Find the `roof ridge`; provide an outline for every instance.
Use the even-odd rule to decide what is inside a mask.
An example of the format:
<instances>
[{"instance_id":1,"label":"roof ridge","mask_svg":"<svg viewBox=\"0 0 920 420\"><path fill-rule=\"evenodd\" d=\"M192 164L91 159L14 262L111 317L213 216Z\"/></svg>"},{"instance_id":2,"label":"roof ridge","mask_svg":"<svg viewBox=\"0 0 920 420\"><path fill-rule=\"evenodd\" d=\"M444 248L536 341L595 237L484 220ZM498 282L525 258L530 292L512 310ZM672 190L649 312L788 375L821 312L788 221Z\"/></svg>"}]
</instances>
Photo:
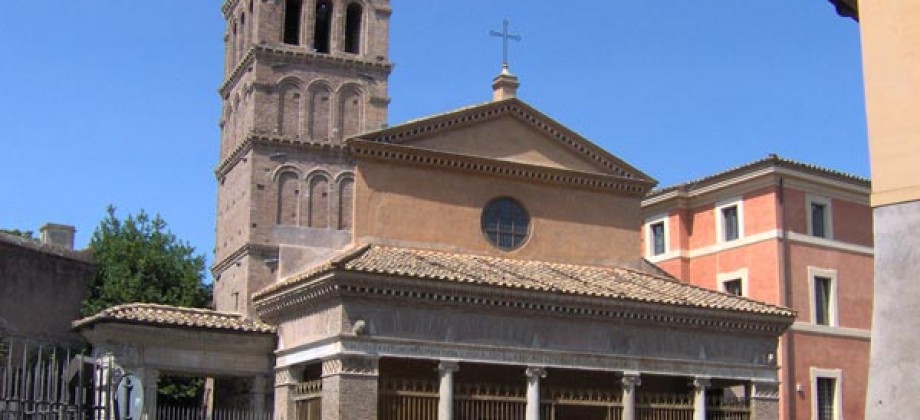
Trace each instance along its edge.
<instances>
[{"instance_id":1,"label":"roof ridge","mask_svg":"<svg viewBox=\"0 0 920 420\"><path fill-rule=\"evenodd\" d=\"M855 183L871 183L871 179L827 167L788 158L782 157L776 154L772 153L763 158L752 161L687 181L652 190L645 197L650 197L677 190L690 189L696 188L698 184L705 183L722 177L726 177L736 172L742 172L764 164L771 163L777 167L786 165L797 167L797 169L819 172L825 175L836 177Z\"/></svg>"}]
</instances>

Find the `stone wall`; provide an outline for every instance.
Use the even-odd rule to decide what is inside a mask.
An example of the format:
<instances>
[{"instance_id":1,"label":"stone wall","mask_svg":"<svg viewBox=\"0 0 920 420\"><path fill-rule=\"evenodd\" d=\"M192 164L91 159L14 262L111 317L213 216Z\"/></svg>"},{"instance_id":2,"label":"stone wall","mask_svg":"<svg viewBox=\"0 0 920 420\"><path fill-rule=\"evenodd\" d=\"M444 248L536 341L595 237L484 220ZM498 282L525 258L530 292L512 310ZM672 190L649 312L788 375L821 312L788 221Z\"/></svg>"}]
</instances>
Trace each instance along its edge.
<instances>
[{"instance_id":1,"label":"stone wall","mask_svg":"<svg viewBox=\"0 0 920 420\"><path fill-rule=\"evenodd\" d=\"M0 233L0 332L59 341L79 341L79 335L71 331L71 321L78 318L81 303L87 292L87 285L94 273L94 266L88 252L76 252L40 244L36 242Z\"/></svg>"}]
</instances>

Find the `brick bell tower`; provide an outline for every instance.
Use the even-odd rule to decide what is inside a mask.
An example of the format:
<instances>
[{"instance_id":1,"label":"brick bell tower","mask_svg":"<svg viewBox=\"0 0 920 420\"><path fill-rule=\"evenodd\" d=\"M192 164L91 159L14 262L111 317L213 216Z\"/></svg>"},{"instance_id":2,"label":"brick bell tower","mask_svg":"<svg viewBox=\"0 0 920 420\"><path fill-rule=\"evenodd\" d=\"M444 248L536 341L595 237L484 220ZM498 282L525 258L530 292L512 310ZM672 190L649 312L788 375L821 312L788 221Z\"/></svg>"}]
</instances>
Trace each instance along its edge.
<instances>
[{"instance_id":1,"label":"brick bell tower","mask_svg":"<svg viewBox=\"0 0 920 420\"><path fill-rule=\"evenodd\" d=\"M220 158L215 173L219 184L215 254L212 268L216 309L251 314L250 295L351 243L354 176L354 165L343 147L343 140L359 133L380 128L385 124L388 101L387 85L392 66L388 58L389 19L391 14L389 0L227 0L221 9L226 20L224 79L219 90L222 100Z\"/></svg>"}]
</instances>

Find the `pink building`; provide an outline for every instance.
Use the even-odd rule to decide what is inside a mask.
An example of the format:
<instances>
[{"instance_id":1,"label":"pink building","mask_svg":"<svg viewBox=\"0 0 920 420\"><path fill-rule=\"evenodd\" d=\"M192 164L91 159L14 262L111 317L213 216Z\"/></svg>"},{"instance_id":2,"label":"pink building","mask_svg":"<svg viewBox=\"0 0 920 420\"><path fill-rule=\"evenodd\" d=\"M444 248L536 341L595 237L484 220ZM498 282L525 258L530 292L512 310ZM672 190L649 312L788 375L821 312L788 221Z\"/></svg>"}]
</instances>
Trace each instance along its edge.
<instances>
[{"instance_id":1,"label":"pink building","mask_svg":"<svg viewBox=\"0 0 920 420\"><path fill-rule=\"evenodd\" d=\"M781 419L861 419L865 411L873 289L873 246L872 213L869 204L870 180L770 155L768 158L698 180L654 191L643 200L643 248L646 258L678 278L695 285L793 308L798 312L796 322L782 338L777 353L780 369Z\"/></svg>"}]
</instances>

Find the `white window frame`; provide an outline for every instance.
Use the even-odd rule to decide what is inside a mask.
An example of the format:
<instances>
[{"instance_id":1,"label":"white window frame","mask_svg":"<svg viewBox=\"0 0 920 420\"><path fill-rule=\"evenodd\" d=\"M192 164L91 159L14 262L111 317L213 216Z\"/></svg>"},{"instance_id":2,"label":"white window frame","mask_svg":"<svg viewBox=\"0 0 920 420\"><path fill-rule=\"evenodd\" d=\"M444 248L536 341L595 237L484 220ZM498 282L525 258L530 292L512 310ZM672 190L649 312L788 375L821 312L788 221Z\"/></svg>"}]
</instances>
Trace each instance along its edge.
<instances>
[{"instance_id":1,"label":"white window frame","mask_svg":"<svg viewBox=\"0 0 920 420\"><path fill-rule=\"evenodd\" d=\"M835 327L839 326L838 313L838 274L836 270L819 268L818 267L808 266L808 273L809 299L809 308L812 324L827 327ZM828 306L828 325L817 324L816 320L815 293L815 277L829 278L831 282Z\"/></svg>"},{"instance_id":2,"label":"white window frame","mask_svg":"<svg viewBox=\"0 0 920 420\"><path fill-rule=\"evenodd\" d=\"M832 205L832 200L828 197L813 195L806 195L806 207L807 235L815 237L824 238L829 240L834 238L833 228ZM825 236L816 236L813 231L813 225L812 204L824 204L825 212L824 216L825 228Z\"/></svg>"},{"instance_id":3,"label":"white window frame","mask_svg":"<svg viewBox=\"0 0 920 420\"><path fill-rule=\"evenodd\" d=\"M669 253L671 249L670 242L670 237L669 218L668 214L660 214L647 219L645 225L646 235L646 255L649 260L665 258ZM658 223L663 223L664 245L664 252L660 254L654 254L654 239L651 227Z\"/></svg>"},{"instance_id":4,"label":"white window frame","mask_svg":"<svg viewBox=\"0 0 920 420\"><path fill-rule=\"evenodd\" d=\"M717 282L717 290L727 293L725 286L725 282L741 279L742 292L741 297L749 297L749 272L748 268L743 268L732 272L718 273L716 278Z\"/></svg>"},{"instance_id":5,"label":"white window frame","mask_svg":"<svg viewBox=\"0 0 920 420\"><path fill-rule=\"evenodd\" d=\"M826 369L814 367L810 367L811 405L811 418L814 420L818 419L818 405L817 382L818 378L829 378L835 380L834 401L833 416L834 420L842 420L843 417L842 412L842 378L843 374L841 369Z\"/></svg>"},{"instance_id":6,"label":"white window frame","mask_svg":"<svg viewBox=\"0 0 920 420\"><path fill-rule=\"evenodd\" d=\"M715 204L716 238L716 243L730 243L744 238L744 222L743 199L740 197L735 197L720 201ZM738 223L738 239L726 240L724 236L724 223L723 208L732 207L733 206L737 207Z\"/></svg>"}]
</instances>

